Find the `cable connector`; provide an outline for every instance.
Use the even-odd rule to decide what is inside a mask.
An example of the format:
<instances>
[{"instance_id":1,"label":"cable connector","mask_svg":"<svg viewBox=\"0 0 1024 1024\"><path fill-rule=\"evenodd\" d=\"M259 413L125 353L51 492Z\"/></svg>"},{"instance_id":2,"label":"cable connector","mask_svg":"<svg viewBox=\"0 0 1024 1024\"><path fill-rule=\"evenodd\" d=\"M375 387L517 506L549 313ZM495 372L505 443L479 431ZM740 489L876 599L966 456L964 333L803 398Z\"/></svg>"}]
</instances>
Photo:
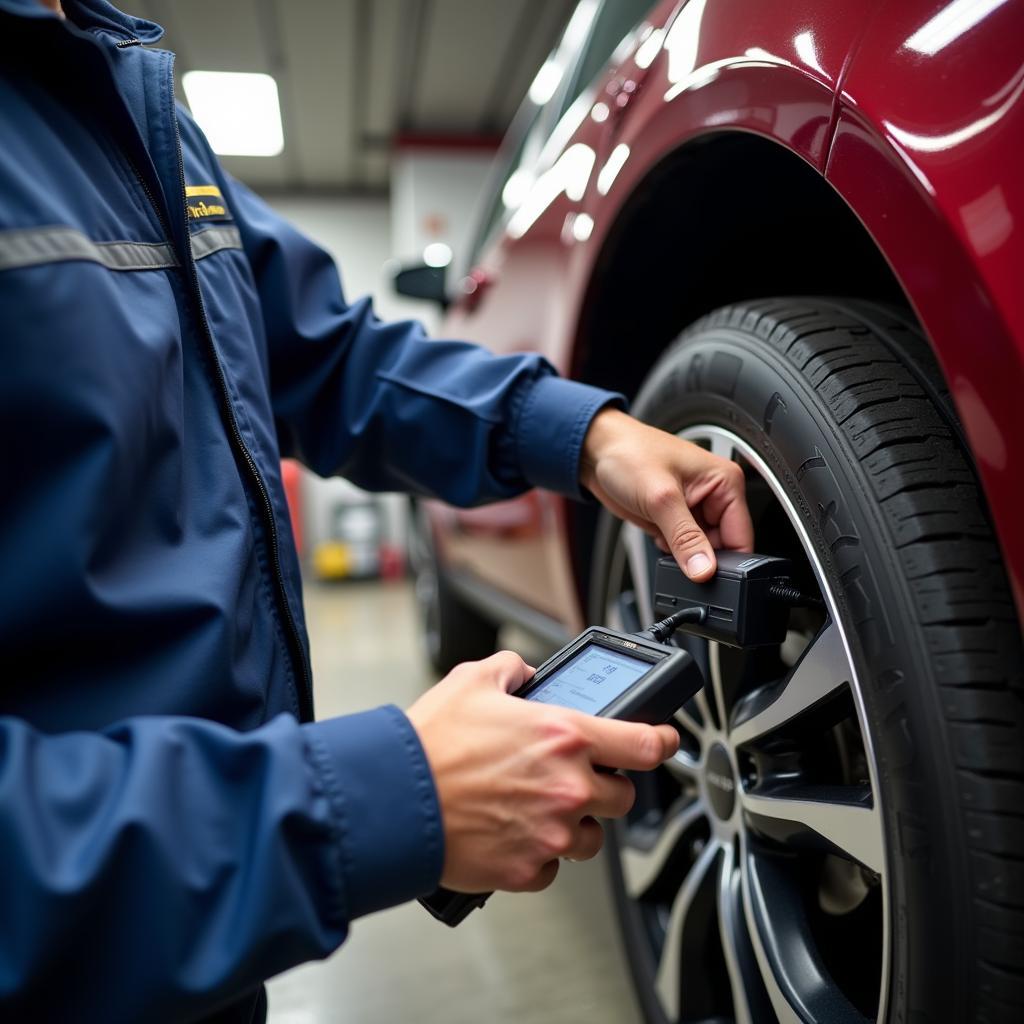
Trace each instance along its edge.
<instances>
[{"instance_id":1,"label":"cable connector","mask_svg":"<svg viewBox=\"0 0 1024 1024\"><path fill-rule=\"evenodd\" d=\"M823 607L823 602L820 598L802 593L796 586L784 583L775 583L770 586L768 593L773 600L778 601L791 607Z\"/></svg>"},{"instance_id":2,"label":"cable connector","mask_svg":"<svg viewBox=\"0 0 1024 1024\"><path fill-rule=\"evenodd\" d=\"M707 607L691 606L677 611L637 634L638 635L662 643L666 642L680 625L687 622L699 624L704 622L707 617Z\"/></svg>"}]
</instances>

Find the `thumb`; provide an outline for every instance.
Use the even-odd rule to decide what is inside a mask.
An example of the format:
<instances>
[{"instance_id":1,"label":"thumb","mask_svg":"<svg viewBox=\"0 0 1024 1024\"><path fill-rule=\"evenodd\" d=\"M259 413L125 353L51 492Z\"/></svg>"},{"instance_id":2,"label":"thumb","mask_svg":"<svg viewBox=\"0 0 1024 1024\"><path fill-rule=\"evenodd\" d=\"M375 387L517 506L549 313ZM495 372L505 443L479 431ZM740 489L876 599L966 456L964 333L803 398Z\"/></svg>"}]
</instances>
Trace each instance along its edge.
<instances>
[{"instance_id":1,"label":"thumb","mask_svg":"<svg viewBox=\"0 0 1024 1024\"><path fill-rule=\"evenodd\" d=\"M513 693L527 683L535 673L535 669L527 664L518 654L508 650L498 652L477 663L483 671L483 678L487 680L487 684L509 693Z\"/></svg>"},{"instance_id":2,"label":"thumb","mask_svg":"<svg viewBox=\"0 0 1024 1024\"><path fill-rule=\"evenodd\" d=\"M712 576L716 568L716 560L713 548L703 531L695 520L684 500L680 494L666 511L654 519L677 562L691 581L704 581Z\"/></svg>"}]
</instances>

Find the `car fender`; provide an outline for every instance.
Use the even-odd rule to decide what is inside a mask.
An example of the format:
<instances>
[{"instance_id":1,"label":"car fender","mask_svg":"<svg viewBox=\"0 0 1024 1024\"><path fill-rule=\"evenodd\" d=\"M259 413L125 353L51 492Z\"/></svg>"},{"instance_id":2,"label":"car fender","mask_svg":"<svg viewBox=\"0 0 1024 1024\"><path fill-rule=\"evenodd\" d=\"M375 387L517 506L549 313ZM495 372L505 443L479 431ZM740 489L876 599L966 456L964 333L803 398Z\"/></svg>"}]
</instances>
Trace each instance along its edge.
<instances>
[{"instance_id":1,"label":"car fender","mask_svg":"<svg viewBox=\"0 0 1024 1024\"><path fill-rule=\"evenodd\" d=\"M736 21L731 0L713 4L689 0L666 25L660 53L647 69L636 69L635 52L617 71L620 79L636 74L640 86L624 117L610 119L581 208L594 224L585 244L575 244L572 231L564 235L571 250L567 292L577 298L574 322L582 323L582 306L603 245L626 201L644 186L644 179L665 156L710 134L725 131L751 132L778 143L822 173L865 227L893 271L927 333L948 382L985 489L1019 608L1024 607L1024 535L1017 528L1024 454L1014 442L1022 433L1016 407L1024 390L1024 310L1019 283L1024 257L1024 145L1024 71L1012 41L1024 36L1024 13L1018 5L996 5L989 17L930 57L907 47L907 40L950 5L923 0L903 5L879 5L872 18L846 4L846 22L836 15L829 23L798 5L758 5L757 24ZM572 366L572 352L551 353L560 366ZM951 68L959 70L956 89L947 83Z\"/></svg>"},{"instance_id":2,"label":"car fender","mask_svg":"<svg viewBox=\"0 0 1024 1024\"><path fill-rule=\"evenodd\" d=\"M982 480L1020 612L1024 607L1024 533L1019 529L1024 470L1020 406L1024 388L1024 301L1020 290L1024 262L1024 70L1019 43L1024 36L1024 8L1015 3L938 3L933 0L915 0L885 8L870 26L843 82L836 129L826 167L827 178L853 209L891 265L932 344L947 381Z\"/></svg>"}]
</instances>

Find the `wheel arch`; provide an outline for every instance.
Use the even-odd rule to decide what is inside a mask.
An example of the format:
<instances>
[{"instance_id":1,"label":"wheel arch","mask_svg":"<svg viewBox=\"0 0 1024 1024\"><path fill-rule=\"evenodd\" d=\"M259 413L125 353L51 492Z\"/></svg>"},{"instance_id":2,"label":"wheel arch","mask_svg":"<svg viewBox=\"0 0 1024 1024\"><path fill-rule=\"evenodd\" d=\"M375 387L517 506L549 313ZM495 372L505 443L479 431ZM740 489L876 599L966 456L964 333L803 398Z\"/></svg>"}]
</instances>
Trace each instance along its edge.
<instances>
[{"instance_id":1,"label":"wheel arch","mask_svg":"<svg viewBox=\"0 0 1024 1024\"><path fill-rule=\"evenodd\" d=\"M571 364L573 377L633 396L657 359L684 327L714 309L741 300L778 295L841 295L897 304L913 316L908 298L877 245L849 206L816 169L775 140L745 131L725 131L702 136L671 152L655 165L623 205L604 239L585 290ZM583 608L590 584L589 557L597 515L593 506L573 504L566 509L574 573ZM622 359L622 339L629 338L629 360Z\"/></svg>"}]
</instances>

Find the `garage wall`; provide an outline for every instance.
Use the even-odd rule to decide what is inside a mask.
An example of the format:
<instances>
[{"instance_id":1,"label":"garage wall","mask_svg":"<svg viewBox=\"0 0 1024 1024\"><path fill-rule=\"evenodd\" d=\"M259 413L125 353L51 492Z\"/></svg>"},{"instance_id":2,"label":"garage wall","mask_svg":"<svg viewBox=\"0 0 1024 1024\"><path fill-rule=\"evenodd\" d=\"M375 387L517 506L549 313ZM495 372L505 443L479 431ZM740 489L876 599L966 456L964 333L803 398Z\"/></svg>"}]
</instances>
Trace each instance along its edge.
<instances>
[{"instance_id":1,"label":"garage wall","mask_svg":"<svg viewBox=\"0 0 1024 1024\"><path fill-rule=\"evenodd\" d=\"M390 197L319 197L272 195L271 205L332 254L342 271L343 286L349 301L370 293L379 316L385 319L414 317L434 331L439 322L438 310L432 304L407 300L395 294L390 280L397 267L422 261L424 248L431 242L445 242L455 252L450 272L452 279L465 271L477 214L494 158L493 148L425 148L418 146L394 153Z\"/></svg>"},{"instance_id":2,"label":"garage wall","mask_svg":"<svg viewBox=\"0 0 1024 1024\"><path fill-rule=\"evenodd\" d=\"M432 242L444 242L454 251L451 273L459 277L465 273L478 209L494 159L494 150L490 148L453 150L441 148L417 148L398 150L392 162L392 195L394 214L392 239L394 255L403 261L414 262L421 260L424 247Z\"/></svg>"}]
</instances>

